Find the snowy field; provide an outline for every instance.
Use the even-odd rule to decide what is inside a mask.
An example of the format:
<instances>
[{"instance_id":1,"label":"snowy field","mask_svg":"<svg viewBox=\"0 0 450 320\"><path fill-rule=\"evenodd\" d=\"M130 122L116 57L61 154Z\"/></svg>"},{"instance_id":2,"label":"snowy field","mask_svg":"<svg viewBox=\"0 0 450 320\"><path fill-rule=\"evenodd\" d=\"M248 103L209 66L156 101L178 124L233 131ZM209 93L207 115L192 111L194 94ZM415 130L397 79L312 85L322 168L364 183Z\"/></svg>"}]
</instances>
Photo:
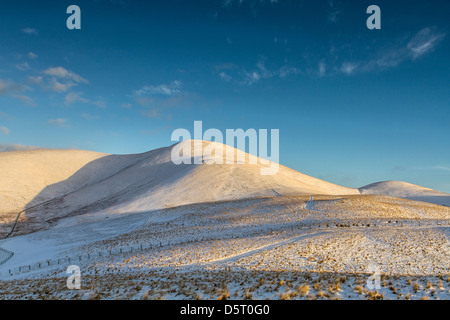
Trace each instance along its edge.
<instances>
[{"instance_id":1,"label":"snowy field","mask_svg":"<svg viewBox=\"0 0 450 320\"><path fill-rule=\"evenodd\" d=\"M450 263L450 208L433 204L375 195L350 195L343 196L283 196L197 204L114 217L103 216L94 220L85 215L64 219L49 229L0 241L0 248L14 252L14 256L0 267L0 299L346 299L449 299ZM82 290L69 290L66 286L67 275L66 270L69 265L78 265L81 270ZM379 288L370 289L366 282L374 273L374 267L378 270Z\"/></svg>"}]
</instances>

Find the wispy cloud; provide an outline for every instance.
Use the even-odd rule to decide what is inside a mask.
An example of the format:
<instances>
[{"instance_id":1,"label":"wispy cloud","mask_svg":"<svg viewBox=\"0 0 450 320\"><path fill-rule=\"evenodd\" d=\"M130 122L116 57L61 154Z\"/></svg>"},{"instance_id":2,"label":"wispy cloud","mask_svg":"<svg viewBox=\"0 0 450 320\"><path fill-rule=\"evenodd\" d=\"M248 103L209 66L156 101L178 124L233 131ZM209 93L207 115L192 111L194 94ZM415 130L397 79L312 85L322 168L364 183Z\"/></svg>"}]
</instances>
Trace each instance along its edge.
<instances>
[{"instance_id":1,"label":"wispy cloud","mask_svg":"<svg viewBox=\"0 0 450 320\"><path fill-rule=\"evenodd\" d=\"M223 71L219 73L219 77L226 82L228 82L232 81L233 78L225 72L223 72Z\"/></svg>"},{"instance_id":2,"label":"wispy cloud","mask_svg":"<svg viewBox=\"0 0 450 320\"><path fill-rule=\"evenodd\" d=\"M30 69L30 67L28 63L29 62L23 62L25 63L17 64L16 63L16 67L18 70L25 71L29 69Z\"/></svg>"},{"instance_id":3,"label":"wispy cloud","mask_svg":"<svg viewBox=\"0 0 450 320\"><path fill-rule=\"evenodd\" d=\"M339 15L341 14L341 10L339 10L334 0L329 0L328 3L330 9L329 12L328 17L328 21L332 22L333 23L337 23L339 20Z\"/></svg>"},{"instance_id":4,"label":"wispy cloud","mask_svg":"<svg viewBox=\"0 0 450 320\"><path fill-rule=\"evenodd\" d=\"M36 105L33 99L30 97L26 95L21 95L13 94L12 97L19 100L24 104L28 106L36 106Z\"/></svg>"},{"instance_id":5,"label":"wispy cloud","mask_svg":"<svg viewBox=\"0 0 450 320\"><path fill-rule=\"evenodd\" d=\"M435 166L433 166L435 167L433 168L438 170L450 172L450 167L443 166L439 165Z\"/></svg>"},{"instance_id":6,"label":"wispy cloud","mask_svg":"<svg viewBox=\"0 0 450 320\"><path fill-rule=\"evenodd\" d=\"M223 81L228 82L233 82L240 85L244 85L251 86L263 80L274 78L279 78L284 79L290 76L295 75L302 74L302 72L299 68L292 66L283 66L279 68L273 68L269 69L266 65L266 58L262 57L258 60L255 68L253 70L239 69L231 74L231 70L227 72L223 71L219 72L219 76Z\"/></svg>"},{"instance_id":7,"label":"wispy cloud","mask_svg":"<svg viewBox=\"0 0 450 320\"><path fill-rule=\"evenodd\" d=\"M5 135L9 135L10 133L10 129L6 127L2 126L0 126L0 132Z\"/></svg>"},{"instance_id":8,"label":"wispy cloud","mask_svg":"<svg viewBox=\"0 0 450 320\"><path fill-rule=\"evenodd\" d=\"M32 84L39 85L43 83L43 77L41 76L29 76L28 78L28 82Z\"/></svg>"},{"instance_id":9,"label":"wispy cloud","mask_svg":"<svg viewBox=\"0 0 450 320\"><path fill-rule=\"evenodd\" d=\"M177 80L169 84L152 85L148 85L143 87L140 89L136 90L133 94L133 96L139 98L139 97L160 96L170 96L177 95L181 93L182 82Z\"/></svg>"},{"instance_id":10,"label":"wispy cloud","mask_svg":"<svg viewBox=\"0 0 450 320\"><path fill-rule=\"evenodd\" d=\"M431 165L429 166L418 166L410 167L411 169L418 170L426 170L441 171L450 172L450 168L449 166L439 165Z\"/></svg>"},{"instance_id":11,"label":"wispy cloud","mask_svg":"<svg viewBox=\"0 0 450 320\"><path fill-rule=\"evenodd\" d=\"M392 68L397 66L406 61L414 61L427 54L432 52L442 40L446 37L446 33L439 32L432 28L424 28L417 33L406 42L408 43L401 43L388 47L383 48L372 58L365 61L352 61L344 62L338 70L347 75L359 73L363 73Z\"/></svg>"},{"instance_id":12,"label":"wispy cloud","mask_svg":"<svg viewBox=\"0 0 450 320\"><path fill-rule=\"evenodd\" d=\"M82 92L70 92L65 96L65 100L64 102L66 106L70 106L77 103L90 104L91 104L98 107L103 109L106 108L106 102L102 99L97 100L93 101L84 97Z\"/></svg>"},{"instance_id":13,"label":"wispy cloud","mask_svg":"<svg viewBox=\"0 0 450 320\"><path fill-rule=\"evenodd\" d=\"M88 113L83 113L81 116L82 118L86 120L91 121L99 119L99 117L97 116L92 115Z\"/></svg>"},{"instance_id":14,"label":"wispy cloud","mask_svg":"<svg viewBox=\"0 0 450 320\"><path fill-rule=\"evenodd\" d=\"M69 106L78 102L85 103L89 103L90 101L90 100L83 97L82 98L82 93L78 92L69 92L65 97L65 102L64 100L65 105Z\"/></svg>"},{"instance_id":15,"label":"wispy cloud","mask_svg":"<svg viewBox=\"0 0 450 320\"><path fill-rule=\"evenodd\" d=\"M0 79L0 95L8 95L23 102L26 105L30 106L34 106L35 104L33 99L21 93L28 90L29 90L29 88L21 84L19 84L9 80L4 80Z\"/></svg>"},{"instance_id":16,"label":"wispy cloud","mask_svg":"<svg viewBox=\"0 0 450 320\"><path fill-rule=\"evenodd\" d=\"M39 34L38 30L35 30L37 29L26 27L28 28L23 28L21 31L26 34L29 35L37 35Z\"/></svg>"},{"instance_id":17,"label":"wispy cloud","mask_svg":"<svg viewBox=\"0 0 450 320\"><path fill-rule=\"evenodd\" d=\"M341 72L347 75L351 75L352 74L357 70L358 66L356 63L349 62L345 62L341 65L340 70Z\"/></svg>"},{"instance_id":18,"label":"wispy cloud","mask_svg":"<svg viewBox=\"0 0 450 320\"><path fill-rule=\"evenodd\" d=\"M98 101L93 101L92 104L102 109L105 109L106 107L106 102L103 100L96 100Z\"/></svg>"},{"instance_id":19,"label":"wispy cloud","mask_svg":"<svg viewBox=\"0 0 450 320\"><path fill-rule=\"evenodd\" d=\"M148 118L156 118L160 115L160 111L156 109L153 109L148 111L144 111L143 110L142 115Z\"/></svg>"},{"instance_id":20,"label":"wispy cloud","mask_svg":"<svg viewBox=\"0 0 450 320\"><path fill-rule=\"evenodd\" d=\"M414 37L408 44L407 47L409 51L411 58L414 60L434 50L437 45L447 36L443 33L439 33L432 29L434 28L424 28L417 34Z\"/></svg>"},{"instance_id":21,"label":"wispy cloud","mask_svg":"<svg viewBox=\"0 0 450 320\"><path fill-rule=\"evenodd\" d=\"M52 68L48 68L42 72L47 78L47 88L55 92L64 92L75 86L81 84L85 84L90 83L86 79L75 73L62 67L56 67ZM42 80L41 78L36 78L35 76L35 80L39 79Z\"/></svg>"},{"instance_id":22,"label":"wispy cloud","mask_svg":"<svg viewBox=\"0 0 450 320\"><path fill-rule=\"evenodd\" d=\"M28 58L33 60L38 58L38 55L32 52L29 52L27 55Z\"/></svg>"},{"instance_id":23,"label":"wispy cloud","mask_svg":"<svg viewBox=\"0 0 450 320\"><path fill-rule=\"evenodd\" d=\"M164 109L179 106L188 99L189 93L183 90L183 85L181 81L175 80L169 84L147 85L133 92L131 96L138 105L148 108L152 110L143 111L142 115L148 118L155 118L159 117ZM131 104L124 104L122 108L131 108Z\"/></svg>"},{"instance_id":24,"label":"wispy cloud","mask_svg":"<svg viewBox=\"0 0 450 320\"><path fill-rule=\"evenodd\" d=\"M26 87L20 84L15 83L14 81L8 80L0 79L0 95L3 95L12 94L17 92L21 92L26 90Z\"/></svg>"},{"instance_id":25,"label":"wispy cloud","mask_svg":"<svg viewBox=\"0 0 450 320\"><path fill-rule=\"evenodd\" d=\"M43 74L55 77L56 78L67 79L72 80L76 82L79 82L88 83L88 81L75 73L66 69L62 67L57 67L53 68L49 68L44 71L43 70Z\"/></svg>"},{"instance_id":26,"label":"wispy cloud","mask_svg":"<svg viewBox=\"0 0 450 320\"><path fill-rule=\"evenodd\" d=\"M326 75L327 69L326 63L324 61L320 61L322 62L319 62L318 67L318 76L320 77L324 77Z\"/></svg>"},{"instance_id":27,"label":"wispy cloud","mask_svg":"<svg viewBox=\"0 0 450 320\"><path fill-rule=\"evenodd\" d=\"M49 125L61 127L67 127L67 119L57 118L59 119L49 119L47 123Z\"/></svg>"}]
</instances>

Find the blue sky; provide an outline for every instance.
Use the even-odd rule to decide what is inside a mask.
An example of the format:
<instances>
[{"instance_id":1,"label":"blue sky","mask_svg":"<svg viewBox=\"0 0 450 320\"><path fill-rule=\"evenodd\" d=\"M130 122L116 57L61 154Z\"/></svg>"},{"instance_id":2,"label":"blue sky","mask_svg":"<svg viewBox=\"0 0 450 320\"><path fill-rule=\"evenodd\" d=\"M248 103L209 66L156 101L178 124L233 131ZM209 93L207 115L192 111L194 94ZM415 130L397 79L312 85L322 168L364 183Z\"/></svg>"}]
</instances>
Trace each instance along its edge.
<instances>
[{"instance_id":1,"label":"blue sky","mask_svg":"<svg viewBox=\"0 0 450 320\"><path fill-rule=\"evenodd\" d=\"M52 148L77 148L110 153L137 153L169 145L172 131L177 128L193 129L193 120L202 120L204 128L280 129L280 163L304 173L346 186L355 187L382 180L401 180L450 193L450 61L450 3L446 1L417 1L217 0L139 1L135 0L59 1L16 1L0 2L0 148L4 150L22 146L36 146ZM72 4L80 5L82 16L82 30L68 30L66 8ZM368 30L366 9L371 3L381 7L382 30Z\"/></svg>"}]
</instances>

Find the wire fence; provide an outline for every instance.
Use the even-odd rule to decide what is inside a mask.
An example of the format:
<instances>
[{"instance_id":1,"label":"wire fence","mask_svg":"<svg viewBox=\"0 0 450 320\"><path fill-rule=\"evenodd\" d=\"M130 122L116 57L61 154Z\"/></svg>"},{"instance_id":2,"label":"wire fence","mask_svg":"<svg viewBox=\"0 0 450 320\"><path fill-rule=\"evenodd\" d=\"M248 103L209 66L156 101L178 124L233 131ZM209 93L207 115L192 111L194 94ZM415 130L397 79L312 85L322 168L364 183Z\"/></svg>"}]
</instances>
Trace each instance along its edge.
<instances>
[{"instance_id":1,"label":"wire fence","mask_svg":"<svg viewBox=\"0 0 450 320\"><path fill-rule=\"evenodd\" d=\"M9 251L2 248L0 248L0 265L2 265L4 264L14 256L14 252Z\"/></svg>"},{"instance_id":2,"label":"wire fence","mask_svg":"<svg viewBox=\"0 0 450 320\"><path fill-rule=\"evenodd\" d=\"M78 262L101 258L111 256L136 252L139 252L160 247L172 244L169 242L161 242L157 246L156 244L144 245L142 244L138 245L130 246L113 249L81 254L59 258L52 259L48 259L44 261L37 262L33 264L28 265L24 265L16 268L8 269L8 274L12 276L12 275L16 275L21 273L39 270L50 267L58 266L60 265L75 264Z\"/></svg>"},{"instance_id":3,"label":"wire fence","mask_svg":"<svg viewBox=\"0 0 450 320\"><path fill-rule=\"evenodd\" d=\"M157 240L150 243L130 245L112 249L95 251L87 253L77 254L60 258L48 259L28 265L23 265L19 267L8 269L8 272L11 276L26 272L35 271L50 267L74 264L85 261L117 255L156 249L172 245L183 245L197 242L230 239L243 237L245 234L236 234L232 232L228 233L226 232L219 235L212 235L208 236L200 235L188 238L178 241ZM383 228L414 227L446 227L450 226L450 220L415 220L403 219L393 220L364 218L362 219L337 219L326 221L304 221L296 223L282 223L276 226L269 228L262 226L258 228L250 230L248 235L259 234L263 231L271 233L280 231L318 229L329 230L345 228L346 229L374 227ZM0 265L4 264L14 256L14 252L0 248Z\"/></svg>"}]
</instances>

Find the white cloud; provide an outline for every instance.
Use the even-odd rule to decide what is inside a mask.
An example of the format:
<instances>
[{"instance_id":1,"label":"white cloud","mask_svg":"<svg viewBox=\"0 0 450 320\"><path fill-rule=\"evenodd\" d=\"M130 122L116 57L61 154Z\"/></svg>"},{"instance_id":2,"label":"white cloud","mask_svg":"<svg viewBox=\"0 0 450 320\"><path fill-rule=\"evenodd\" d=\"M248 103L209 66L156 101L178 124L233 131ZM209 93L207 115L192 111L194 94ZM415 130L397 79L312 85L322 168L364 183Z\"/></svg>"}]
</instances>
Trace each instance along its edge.
<instances>
[{"instance_id":1,"label":"white cloud","mask_svg":"<svg viewBox=\"0 0 450 320\"><path fill-rule=\"evenodd\" d=\"M0 95L7 94L11 94L17 92L25 91L26 89L27 88L22 85L14 82L13 81L0 79Z\"/></svg>"},{"instance_id":2,"label":"white cloud","mask_svg":"<svg viewBox=\"0 0 450 320\"><path fill-rule=\"evenodd\" d=\"M237 65L233 65L233 68L226 68L230 70L227 72L222 71L218 74L221 79L226 82L230 82L232 81L237 84L242 85L251 86L261 81L273 78L277 78L284 79L290 76L300 75L304 73L298 68L293 66L285 65L280 68L276 68L270 69L266 66L266 57L260 57L258 61L254 70L248 71L244 69L239 70L235 71L232 69L239 69Z\"/></svg>"},{"instance_id":3,"label":"white cloud","mask_svg":"<svg viewBox=\"0 0 450 320\"><path fill-rule=\"evenodd\" d=\"M146 97L136 97L135 100L139 105L144 106L148 106L152 105L155 101L155 99L154 98Z\"/></svg>"},{"instance_id":4,"label":"white cloud","mask_svg":"<svg viewBox=\"0 0 450 320\"><path fill-rule=\"evenodd\" d=\"M414 60L432 51L441 40L443 40L446 35L442 33L437 33L431 28L424 28L417 34L414 37L408 44L407 47L409 49L412 59Z\"/></svg>"},{"instance_id":5,"label":"white cloud","mask_svg":"<svg viewBox=\"0 0 450 320\"><path fill-rule=\"evenodd\" d=\"M221 79L227 82L228 82L232 81L232 77L226 73L224 72L220 72L219 75Z\"/></svg>"},{"instance_id":6,"label":"white cloud","mask_svg":"<svg viewBox=\"0 0 450 320\"><path fill-rule=\"evenodd\" d=\"M356 70L358 66L354 63L348 62L344 62L341 66L340 70L347 75L349 75L353 74Z\"/></svg>"},{"instance_id":7,"label":"white cloud","mask_svg":"<svg viewBox=\"0 0 450 320\"><path fill-rule=\"evenodd\" d=\"M65 105L69 106L77 102L85 103L89 103L90 101L87 99L81 96L83 94L81 93L69 92L65 97Z\"/></svg>"},{"instance_id":8,"label":"white cloud","mask_svg":"<svg viewBox=\"0 0 450 320\"><path fill-rule=\"evenodd\" d=\"M22 92L27 90L30 89L24 86L25 85L18 84L12 81L8 80L4 80L0 79L0 95L8 95L23 102L23 103L27 105L33 106L35 105L33 99L25 95L17 94L20 92Z\"/></svg>"},{"instance_id":9,"label":"white cloud","mask_svg":"<svg viewBox=\"0 0 450 320\"><path fill-rule=\"evenodd\" d=\"M145 86L141 89L137 90L133 93L133 96L137 98L139 97L154 96L158 95L167 96L171 96L180 94L181 92L182 83L179 81L174 81L170 84L152 85Z\"/></svg>"},{"instance_id":10,"label":"white cloud","mask_svg":"<svg viewBox=\"0 0 450 320\"><path fill-rule=\"evenodd\" d=\"M329 0L328 2L329 8L330 6L330 11L328 15L328 20L333 23L334 23L338 22L341 11L337 8L333 0Z\"/></svg>"},{"instance_id":11,"label":"white cloud","mask_svg":"<svg viewBox=\"0 0 450 320\"><path fill-rule=\"evenodd\" d=\"M155 109L151 109L153 110L142 112L142 116L143 115L146 117L150 118L154 118L158 117L160 113L159 110Z\"/></svg>"},{"instance_id":12,"label":"white cloud","mask_svg":"<svg viewBox=\"0 0 450 320\"><path fill-rule=\"evenodd\" d=\"M244 70L242 73L244 78L240 81L242 85L243 84L247 85L251 85L255 84L261 80L266 79L272 78L275 74L275 73L270 71L266 68L265 63L266 59L263 57L261 57L258 62L256 66L256 70L255 70L248 72Z\"/></svg>"},{"instance_id":13,"label":"white cloud","mask_svg":"<svg viewBox=\"0 0 450 320\"><path fill-rule=\"evenodd\" d=\"M6 127L2 126L0 126L0 132L5 135L9 135L10 133L10 129Z\"/></svg>"},{"instance_id":14,"label":"white cloud","mask_svg":"<svg viewBox=\"0 0 450 320\"><path fill-rule=\"evenodd\" d=\"M38 30L37 30L33 28L23 28L21 31L26 34L31 35L37 35L39 34Z\"/></svg>"},{"instance_id":15,"label":"white cloud","mask_svg":"<svg viewBox=\"0 0 450 320\"><path fill-rule=\"evenodd\" d=\"M326 74L326 66L325 62L321 61L319 64L318 73L319 77L324 77Z\"/></svg>"},{"instance_id":16,"label":"white cloud","mask_svg":"<svg viewBox=\"0 0 450 320\"><path fill-rule=\"evenodd\" d=\"M59 81L55 79L50 79L48 87L49 90L60 93L64 92L75 86L76 84L72 82L66 82L64 83Z\"/></svg>"},{"instance_id":17,"label":"white cloud","mask_svg":"<svg viewBox=\"0 0 450 320\"><path fill-rule=\"evenodd\" d=\"M279 77L283 79L289 76L293 75L297 75L302 74L302 72L299 68L288 66L283 66L283 67L279 69L278 73Z\"/></svg>"},{"instance_id":18,"label":"white cloud","mask_svg":"<svg viewBox=\"0 0 450 320\"><path fill-rule=\"evenodd\" d=\"M434 166L435 169L439 170L446 171L450 172L450 167L448 167L437 165L439 166Z\"/></svg>"},{"instance_id":19,"label":"white cloud","mask_svg":"<svg viewBox=\"0 0 450 320\"><path fill-rule=\"evenodd\" d=\"M100 118L97 116L96 116L86 113L84 113L80 116L83 118L89 121L95 120L98 119Z\"/></svg>"},{"instance_id":20,"label":"white cloud","mask_svg":"<svg viewBox=\"0 0 450 320\"><path fill-rule=\"evenodd\" d=\"M341 65L340 71L348 75L358 72L370 72L375 70L393 68L406 61L413 61L433 51L440 42L445 38L446 34L437 32L432 28L424 28L417 33L413 37L409 39L408 43L399 44L380 50L377 56L367 61L357 62L347 62Z\"/></svg>"},{"instance_id":21,"label":"white cloud","mask_svg":"<svg viewBox=\"0 0 450 320\"><path fill-rule=\"evenodd\" d=\"M132 104L128 103L124 103L120 106L125 109L130 109L132 106Z\"/></svg>"},{"instance_id":22,"label":"white cloud","mask_svg":"<svg viewBox=\"0 0 450 320\"><path fill-rule=\"evenodd\" d=\"M450 168L449 166L439 165L432 165L428 166L417 166L409 167L410 169L419 170L431 170L435 171L436 170L450 172Z\"/></svg>"},{"instance_id":23,"label":"white cloud","mask_svg":"<svg viewBox=\"0 0 450 320\"><path fill-rule=\"evenodd\" d=\"M38 58L38 55L32 52L30 52L27 54L28 58L33 60Z\"/></svg>"},{"instance_id":24,"label":"white cloud","mask_svg":"<svg viewBox=\"0 0 450 320\"><path fill-rule=\"evenodd\" d=\"M92 104L98 107L103 109L106 108L106 104L105 101L101 100L97 100L99 101L93 101Z\"/></svg>"},{"instance_id":25,"label":"white cloud","mask_svg":"<svg viewBox=\"0 0 450 320\"><path fill-rule=\"evenodd\" d=\"M11 96L21 101L26 105L30 106L34 106L36 105L33 99L25 95L15 95L15 94Z\"/></svg>"},{"instance_id":26,"label":"white cloud","mask_svg":"<svg viewBox=\"0 0 450 320\"><path fill-rule=\"evenodd\" d=\"M57 119L49 119L47 123L47 124L60 127L66 127L67 125L67 119L63 119L59 118Z\"/></svg>"},{"instance_id":27,"label":"white cloud","mask_svg":"<svg viewBox=\"0 0 450 320\"><path fill-rule=\"evenodd\" d=\"M43 74L50 76L61 79L66 79L71 80L78 83L88 83L88 81L77 74L62 67L56 67L54 68L49 68L43 71Z\"/></svg>"},{"instance_id":28,"label":"white cloud","mask_svg":"<svg viewBox=\"0 0 450 320\"><path fill-rule=\"evenodd\" d=\"M28 70L30 67L28 63L29 62L23 62L25 63L18 64L17 63L16 68L22 71Z\"/></svg>"},{"instance_id":29,"label":"white cloud","mask_svg":"<svg viewBox=\"0 0 450 320\"><path fill-rule=\"evenodd\" d=\"M28 82L32 83L33 84L42 84L43 82L43 77L41 76L29 76L28 78Z\"/></svg>"},{"instance_id":30,"label":"white cloud","mask_svg":"<svg viewBox=\"0 0 450 320\"><path fill-rule=\"evenodd\" d=\"M46 86L49 90L60 93L68 90L73 87L83 83L86 84L90 82L79 75L62 67L55 67L53 68L48 68L41 73L47 77L46 82ZM42 82L42 78L38 77L29 77L29 81L31 79Z\"/></svg>"}]
</instances>

